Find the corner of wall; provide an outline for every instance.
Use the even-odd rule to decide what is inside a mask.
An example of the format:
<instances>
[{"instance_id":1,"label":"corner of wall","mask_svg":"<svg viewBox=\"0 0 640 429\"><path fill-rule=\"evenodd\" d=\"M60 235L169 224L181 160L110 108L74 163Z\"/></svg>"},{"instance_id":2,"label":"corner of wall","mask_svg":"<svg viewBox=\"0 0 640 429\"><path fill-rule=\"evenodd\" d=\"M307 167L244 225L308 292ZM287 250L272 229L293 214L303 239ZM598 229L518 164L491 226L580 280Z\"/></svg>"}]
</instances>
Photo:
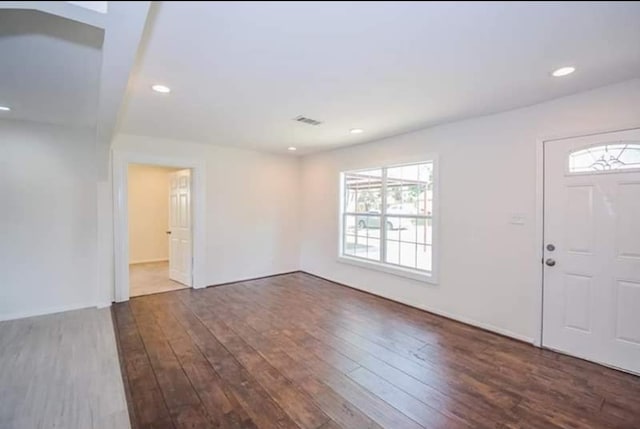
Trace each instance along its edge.
<instances>
[{"instance_id":1,"label":"corner of wall","mask_svg":"<svg viewBox=\"0 0 640 429\"><path fill-rule=\"evenodd\" d=\"M295 268L297 270L302 270L302 256L303 234L304 233L303 229L304 193L303 179L304 165L303 167L304 157L296 157L297 181L297 190L296 194L298 198L296 199L297 203L296 205L297 217L296 215L297 223L297 238L296 243L297 264Z\"/></svg>"}]
</instances>

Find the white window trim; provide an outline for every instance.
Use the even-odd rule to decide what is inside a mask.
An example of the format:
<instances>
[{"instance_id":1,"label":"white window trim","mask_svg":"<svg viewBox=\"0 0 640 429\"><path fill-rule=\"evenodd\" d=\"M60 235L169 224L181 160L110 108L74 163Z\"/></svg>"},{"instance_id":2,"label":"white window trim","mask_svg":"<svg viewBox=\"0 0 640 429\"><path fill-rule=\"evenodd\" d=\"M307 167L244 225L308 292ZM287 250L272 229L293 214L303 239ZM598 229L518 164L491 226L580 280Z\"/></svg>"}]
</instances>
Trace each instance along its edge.
<instances>
[{"instance_id":1,"label":"white window trim","mask_svg":"<svg viewBox=\"0 0 640 429\"><path fill-rule=\"evenodd\" d=\"M339 236L337 261L342 263L383 272L430 284L438 284L439 280L439 168L439 161L436 154L425 154L424 156L400 160L396 162L381 162L347 169L340 171L338 179L339 183L339 189L338 232ZM344 235L343 230L344 218L343 214L344 202L344 174L355 171L382 168L390 168L398 166L430 162L433 166L433 191L432 220L432 270L428 272L413 269L397 265L380 262L343 254Z\"/></svg>"}]
</instances>

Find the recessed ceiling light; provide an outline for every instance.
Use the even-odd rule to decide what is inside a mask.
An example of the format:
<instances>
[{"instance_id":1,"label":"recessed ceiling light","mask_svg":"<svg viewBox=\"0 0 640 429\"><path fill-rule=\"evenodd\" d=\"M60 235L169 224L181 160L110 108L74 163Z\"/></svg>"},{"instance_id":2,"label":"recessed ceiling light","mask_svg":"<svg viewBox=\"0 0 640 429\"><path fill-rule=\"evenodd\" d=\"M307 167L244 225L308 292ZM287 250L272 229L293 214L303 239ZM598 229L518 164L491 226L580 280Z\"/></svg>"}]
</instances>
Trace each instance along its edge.
<instances>
[{"instance_id":1,"label":"recessed ceiling light","mask_svg":"<svg viewBox=\"0 0 640 429\"><path fill-rule=\"evenodd\" d=\"M295 151L298 149L295 147L291 146L287 148L289 149L287 150L291 151Z\"/></svg>"},{"instance_id":2,"label":"recessed ceiling light","mask_svg":"<svg viewBox=\"0 0 640 429\"><path fill-rule=\"evenodd\" d=\"M565 66L567 67L562 67L557 69L552 72L552 76L557 77L561 77L566 76L574 72L575 71L575 67L569 66Z\"/></svg>"},{"instance_id":3,"label":"recessed ceiling light","mask_svg":"<svg viewBox=\"0 0 640 429\"><path fill-rule=\"evenodd\" d=\"M353 134L359 134L364 132L364 130L359 128L354 128L350 130L350 133Z\"/></svg>"},{"instance_id":4,"label":"recessed ceiling light","mask_svg":"<svg viewBox=\"0 0 640 429\"><path fill-rule=\"evenodd\" d=\"M150 87L155 91L161 93L170 93L171 91L172 90L168 87L164 85L157 84Z\"/></svg>"},{"instance_id":5,"label":"recessed ceiling light","mask_svg":"<svg viewBox=\"0 0 640 429\"><path fill-rule=\"evenodd\" d=\"M0 111L9 111L12 109L6 106L0 106Z\"/></svg>"}]
</instances>

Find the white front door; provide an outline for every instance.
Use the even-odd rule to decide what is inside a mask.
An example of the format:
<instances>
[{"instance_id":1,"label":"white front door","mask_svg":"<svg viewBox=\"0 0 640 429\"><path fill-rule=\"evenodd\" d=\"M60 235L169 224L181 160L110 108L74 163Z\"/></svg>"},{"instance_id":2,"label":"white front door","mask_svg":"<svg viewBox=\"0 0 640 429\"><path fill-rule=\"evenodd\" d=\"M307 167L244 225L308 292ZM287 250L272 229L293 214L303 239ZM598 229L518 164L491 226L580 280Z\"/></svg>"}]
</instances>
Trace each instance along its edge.
<instances>
[{"instance_id":1,"label":"white front door","mask_svg":"<svg viewBox=\"0 0 640 429\"><path fill-rule=\"evenodd\" d=\"M169 263L170 279L174 280L188 286L192 286L192 242L191 219L191 177L189 169L186 169L170 173L169 232Z\"/></svg>"},{"instance_id":2,"label":"white front door","mask_svg":"<svg viewBox=\"0 0 640 429\"><path fill-rule=\"evenodd\" d=\"M544 275L543 346L599 363L640 374L640 129L546 142L544 148Z\"/></svg>"}]
</instances>

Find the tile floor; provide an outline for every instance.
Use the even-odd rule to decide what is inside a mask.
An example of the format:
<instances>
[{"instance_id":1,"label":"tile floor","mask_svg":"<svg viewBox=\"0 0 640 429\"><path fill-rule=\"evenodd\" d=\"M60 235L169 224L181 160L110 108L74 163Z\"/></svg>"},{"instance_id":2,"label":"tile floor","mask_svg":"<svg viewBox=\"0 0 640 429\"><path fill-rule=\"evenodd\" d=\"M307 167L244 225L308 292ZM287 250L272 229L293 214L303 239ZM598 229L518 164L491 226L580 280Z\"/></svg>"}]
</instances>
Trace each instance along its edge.
<instances>
[{"instance_id":1,"label":"tile floor","mask_svg":"<svg viewBox=\"0 0 640 429\"><path fill-rule=\"evenodd\" d=\"M131 264L129 268L130 276L130 297L145 295L187 288L187 286L169 279L169 264L167 260L162 262L143 263L137 264Z\"/></svg>"}]
</instances>

